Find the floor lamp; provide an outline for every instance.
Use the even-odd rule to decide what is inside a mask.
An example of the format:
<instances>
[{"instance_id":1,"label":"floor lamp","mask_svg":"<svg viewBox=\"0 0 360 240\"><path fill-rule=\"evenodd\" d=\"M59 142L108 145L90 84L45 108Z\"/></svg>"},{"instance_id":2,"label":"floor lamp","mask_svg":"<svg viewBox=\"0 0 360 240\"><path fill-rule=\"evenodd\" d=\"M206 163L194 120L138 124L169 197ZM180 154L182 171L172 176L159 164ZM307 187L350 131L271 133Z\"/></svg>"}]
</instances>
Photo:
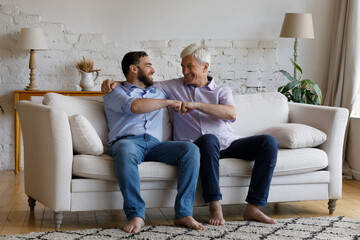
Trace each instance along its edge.
<instances>
[{"instance_id":1,"label":"floor lamp","mask_svg":"<svg viewBox=\"0 0 360 240\"><path fill-rule=\"evenodd\" d=\"M30 50L30 58L29 62L30 76L30 84L27 86L25 90L30 91L37 91L39 90L35 83L35 70L36 66L35 59L35 50L44 50L48 49L46 41L43 32L41 28L22 28L17 42L16 48L24 50Z\"/></svg>"},{"instance_id":2,"label":"floor lamp","mask_svg":"<svg viewBox=\"0 0 360 240\"><path fill-rule=\"evenodd\" d=\"M280 35L280 37L285 38L295 38L294 47L294 61L297 62L297 59L299 55L298 50L298 38L304 38L313 39L314 37L314 32L313 25L312 14L308 13L286 13L284 19ZM294 66L294 77L296 80L296 69Z\"/></svg>"}]
</instances>

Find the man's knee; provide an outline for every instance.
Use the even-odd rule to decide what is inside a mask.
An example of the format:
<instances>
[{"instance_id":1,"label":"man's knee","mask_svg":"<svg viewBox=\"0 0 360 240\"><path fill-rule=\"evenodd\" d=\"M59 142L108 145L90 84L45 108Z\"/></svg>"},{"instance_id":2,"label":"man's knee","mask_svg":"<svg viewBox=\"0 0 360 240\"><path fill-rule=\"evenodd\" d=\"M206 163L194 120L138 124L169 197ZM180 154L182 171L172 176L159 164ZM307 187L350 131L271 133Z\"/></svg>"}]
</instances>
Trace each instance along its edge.
<instances>
[{"instance_id":1,"label":"man's knee","mask_svg":"<svg viewBox=\"0 0 360 240\"><path fill-rule=\"evenodd\" d=\"M118 164L125 164L133 162L132 161L133 159L134 163L138 164L138 158L139 150L136 146L136 145L130 142L124 141L120 141L115 143L116 145L111 146L111 155Z\"/></svg>"},{"instance_id":2,"label":"man's knee","mask_svg":"<svg viewBox=\"0 0 360 240\"><path fill-rule=\"evenodd\" d=\"M277 150L278 148L278 142L275 137L274 137L271 135L266 134L264 135L263 136L264 145L269 146L269 147Z\"/></svg>"},{"instance_id":3,"label":"man's knee","mask_svg":"<svg viewBox=\"0 0 360 240\"><path fill-rule=\"evenodd\" d=\"M194 158L199 158L200 156L200 151L198 146L190 142L183 142L183 148L186 152L187 153L192 154L190 155L196 157Z\"/></svg>"},{"instance_id":4,"label":"man's knee","mask_svg":"<svg viewBox=\"0 0 360 240\"><path fill-rule=\"evenodd\" d=\"M220 147L220 144L218 138L213 134L203 134L199 139L199 143L198 145L201 150L204 149L206 149L207 152L209 148L211 150L213 149L219 151Z\"/></svg>"}]
</instances>

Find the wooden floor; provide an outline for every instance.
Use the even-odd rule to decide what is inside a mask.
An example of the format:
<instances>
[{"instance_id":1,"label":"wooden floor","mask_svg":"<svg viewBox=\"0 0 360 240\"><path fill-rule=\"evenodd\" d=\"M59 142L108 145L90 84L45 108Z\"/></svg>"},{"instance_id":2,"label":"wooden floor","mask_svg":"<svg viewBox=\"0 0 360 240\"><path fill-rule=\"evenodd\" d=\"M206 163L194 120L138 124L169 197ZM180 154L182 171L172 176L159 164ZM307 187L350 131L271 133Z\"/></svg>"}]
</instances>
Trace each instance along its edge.
<instances>
[{"instance_id":1,"label":"wooden floor","mask_svg":"<svg viewBox=\"0 0 360 240\"><path fill-rule=\"evenodd\" d=\"M6 235L19 234L33 232L54 231L53 218L53 212L41 204L37 202L34 212L30 212L28 206L27 197L24 193L23 172L16 175L11 171L0 171L0 235ZM71 213L65 213L61 230L70 230L92 228L100 228L123 227L127 221L122 210L115 211L94 211ZM270 204L266 207L262 209L265 213L274 218L311 217L324 216L328 216L327 201L308 201L306 202L293 202ZM342 199L338 201L334 216L344 216L360 220L360 182L353 180L344 180L343 185L343 195ZM172 220L174 215L172 208L158 208L156 209L147 209L146 214L146 225L172 224ZM242 220L242 213L245 205L232 205L223 207L224 216L227 221L237 221ZM208 211L207 207L196 207L194 210L194 216L198 221L205 222L208 218Z\"/></svg>"}]
</instances>

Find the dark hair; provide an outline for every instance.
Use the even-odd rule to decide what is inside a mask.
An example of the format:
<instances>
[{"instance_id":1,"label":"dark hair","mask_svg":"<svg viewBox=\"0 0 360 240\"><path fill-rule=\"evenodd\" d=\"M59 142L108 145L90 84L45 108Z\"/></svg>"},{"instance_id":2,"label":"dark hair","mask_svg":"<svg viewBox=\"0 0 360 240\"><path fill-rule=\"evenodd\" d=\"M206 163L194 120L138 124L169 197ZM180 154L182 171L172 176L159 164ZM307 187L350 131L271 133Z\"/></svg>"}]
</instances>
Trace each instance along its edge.
<instances>
[{"instance_id":1,"label":"dark hair","mask_svg":"<svg viewBox=\"0 0 360 240\"><path fill-rule=\"evenodd\" d=\"M146 52L142 51L132 51L134 52L129 52L126 54L124 56L121 62L122 70L125 76L126 77L129 71L130 64L131 65L133 65L138 66L140 62L140 58L146 56L148 56Z\"/></svg>"}]
</instances>

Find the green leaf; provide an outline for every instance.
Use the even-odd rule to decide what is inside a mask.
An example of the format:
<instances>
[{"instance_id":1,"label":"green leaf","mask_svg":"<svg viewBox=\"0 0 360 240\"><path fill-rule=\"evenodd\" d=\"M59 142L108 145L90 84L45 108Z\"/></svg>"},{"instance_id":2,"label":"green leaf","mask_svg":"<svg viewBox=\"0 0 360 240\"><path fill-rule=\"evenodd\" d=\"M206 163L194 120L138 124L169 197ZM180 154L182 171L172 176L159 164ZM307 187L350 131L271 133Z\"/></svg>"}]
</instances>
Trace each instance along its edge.
<instances>
[{"instance_id":1,"label":"green leaf","mask_svg":"<svg viewBox=\"0 0 360 240\"><path fill-rule=\"evenodd\" d=\"M283 94L291 90L299 84L300 84L300 82L296 80L289 82L288 84L283 87L281 93L283 93Z\"/></svg>"},{"instance_id":2,"label":"green leaf","mask_svg":"<svg viewBox=\"0 0 360 240\"><path fill-rule=\"evenodd\" d=\"M302 102L301 90L299 88L295 88L292 90L294 99L293 101L296 102Z\"/></svg>"},{"instance_id":3,"label":"green leaf","mask_svg":"<svg viewBox=\"0 0 360 240\"><path fill-rule=\"evenodd\" d=\"M319 105L321 104L322 100L322 93L320 88L319 88L318 84L315 84L315 82L313 87L318 97Z\"/></svg>"},{"instance_id":4,"label":"green leaf","mask_svg":"<svg viewBox=\"0 0 360 240\"><path fill-rule=\"evenodd\" d=\"M295 79L290 75L291 74L284 70L279 70L276 72L281 72L282 74L286 76L286 78L290 81L294 81Z\"/></svg>"},{"instance_id":5,"label":"green leaf","mask_svg":"<svg viewBox=\"0 0 360 240\"><path fill-rule=\"evenodd\" d=\"M297 62L290 58L291 61L294 66L300 73L301 74L298 80L300 81L302 79L303 73L302 69L301 68L297 63Z\"/></svg>"},{"instance_id":6,"label":"green leaf","mask_svg":"<svg viewBox=\"0 0 360 240\"><path fill-rule=\"evenodd\" d=\"M3 115L5 113L1 105L0 104L0 109Z\"/></svg>"}]
</instances>

